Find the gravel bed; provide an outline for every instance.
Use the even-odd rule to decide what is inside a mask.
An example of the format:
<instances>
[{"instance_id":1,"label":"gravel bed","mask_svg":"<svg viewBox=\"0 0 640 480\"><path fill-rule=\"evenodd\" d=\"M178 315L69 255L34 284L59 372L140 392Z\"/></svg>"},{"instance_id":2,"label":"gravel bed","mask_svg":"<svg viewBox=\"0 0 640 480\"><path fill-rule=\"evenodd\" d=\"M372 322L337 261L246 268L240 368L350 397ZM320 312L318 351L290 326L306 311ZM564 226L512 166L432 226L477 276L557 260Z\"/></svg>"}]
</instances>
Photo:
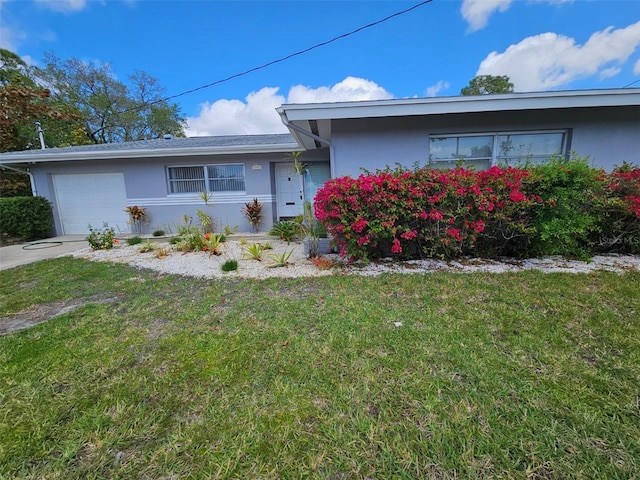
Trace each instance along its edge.
<instances>
[{"instance_id":1,"label":"gravel bed","mask_svg":"<svg viewBox=\"0 0 640 480\"><path fill-rule=\"evenodd\" d=\"M284 278L355 274L366 276L373 276L385 273L418 274L440 271L501 273L528 270L538 270L548 273L554 272L587 273L599 270L621 272L640 269L640 255L613 255L596 256L588 262L569 260L559 257L523 260L505 259L501 261L469 258L455 261L445 261L428 259L402 262L396 262L391 259L384 259L366 264L348 264L337 255L325 255L337 263L331 270L320 270L304 255L302 244L271 240L272 250L265 251L262 261L243 259L243 247L240 241L226 241L221 248L221 256L210 255L206 252L195 252L185 253L173 251L169 243L158 243L157 246L169 250L169 255L163 258L157 258L153 252L139 253L140 246L119 245L110 250L93 251L89 248L76 251L71 255L91 260L127 264L140 268L150 269L163 274L174 274L202 278L236 277L241 278L266 278L277 277ZM271 268L273 262L267 255L280 253L293 250L287 266ZM230 259L238 260L238 271L224 273L221 269L222 263Z\"/></svg>"}]
</instances>

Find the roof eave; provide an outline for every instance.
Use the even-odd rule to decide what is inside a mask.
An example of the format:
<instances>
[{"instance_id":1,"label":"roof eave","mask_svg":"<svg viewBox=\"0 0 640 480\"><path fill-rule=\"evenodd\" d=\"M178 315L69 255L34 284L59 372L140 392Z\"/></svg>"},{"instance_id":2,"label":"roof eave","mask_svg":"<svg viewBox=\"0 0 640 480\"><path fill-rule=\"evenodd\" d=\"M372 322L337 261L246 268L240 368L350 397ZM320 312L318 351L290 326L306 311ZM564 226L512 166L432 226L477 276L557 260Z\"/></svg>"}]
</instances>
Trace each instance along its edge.
<instances>
[{"instance_id":1,"label":"roof eave","mask_svg":"<svg viewBox=\"0 0 640 480\"><path fill-rule=\"evenodd\" d=\"M289 122L309 120L334 120L341 119L451 114L503 111L551 109L640 105L640 89L618 89L614 90L598 90L508 94L467 97L445 97L413 99L403 99L315 104L285 104L277 110Z\"/></svg>"},{"instance_id":2,"label":"roof eave","mask_svg":"<svg viewBox=\"0 0 640 480\"><path fill-rule=\"evenodd\" d=\"M273 145L253 145L237 146L169 149L145 150L114 150L83 152L56 152L52 149L45 153L26 153L7 158L0 157L0 164L21 164L26 163L30 164L63 161L104 160L141 158L156 158L213 155L227 155L273 153L285 153L301 149L297 143L288 143Z\"/></svg>"}]
</instances>

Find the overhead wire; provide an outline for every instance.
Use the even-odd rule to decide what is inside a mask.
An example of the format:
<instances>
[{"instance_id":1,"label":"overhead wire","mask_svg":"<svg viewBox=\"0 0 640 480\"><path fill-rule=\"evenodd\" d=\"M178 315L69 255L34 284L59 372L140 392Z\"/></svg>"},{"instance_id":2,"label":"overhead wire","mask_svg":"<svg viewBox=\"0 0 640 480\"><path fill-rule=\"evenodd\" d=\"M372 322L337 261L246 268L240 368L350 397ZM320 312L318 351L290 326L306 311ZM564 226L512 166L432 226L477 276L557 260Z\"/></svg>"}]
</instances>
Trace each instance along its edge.
<instances>
[{"instance_id":1,"label":"overhead wire","mask_svg":"<svg viewBox=\"0 0 640 480\"><path fill-rule=\"evenodd\" d=\"M387 16L379 20L372 22L348 32L319 43L314 44L314 45L260 65L195 88L190 89L146 104L142 107L125 110L119 113L126 113L150 106L158 103L165 102L217 85L224 83L229 81L269 67L276 64L281 63L314 50L325 46L340 40L354 35L364 30L377 26L394 18L408 13L434 1L432 0L425 0L410 7Z\"/></svg>"}]
</instances>

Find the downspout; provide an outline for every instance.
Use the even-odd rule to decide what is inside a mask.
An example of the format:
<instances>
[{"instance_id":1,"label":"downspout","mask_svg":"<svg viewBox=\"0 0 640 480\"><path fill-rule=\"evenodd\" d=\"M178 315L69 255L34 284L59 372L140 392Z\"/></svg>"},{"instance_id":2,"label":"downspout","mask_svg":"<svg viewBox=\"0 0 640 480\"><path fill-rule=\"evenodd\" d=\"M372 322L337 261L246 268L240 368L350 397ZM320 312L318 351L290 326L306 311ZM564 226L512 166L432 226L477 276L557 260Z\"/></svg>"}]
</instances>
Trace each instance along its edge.
<instances>
[{"instance_id":1,"label":"downspout","mask_svg":"<svg viewBox=\"0 0 640 480\"><path fill-rule=\"evenodd\" d=\"M31 188L33 196L37 196L37 191L36 186L35 179L31 171L27 168L27 170L21 170L17 168L11 167L7 165L0 165L0 168L4 168L8 170L14 171L20 173L29 175L30 178Z\"/></svg>"},{"instance_id":2,"label":"downspout","mask_svg":"<svg viewBox=\"0 0 640 480\"><path fill-rule=\"evenodd\" d=\"M329 141L292 123L288 122L284 110L276 109L280 115L281 121L286 127L315 140L328 146L330 150L330 173L332 178L335 178L334 153L334 148L333 144Z\"/></svg>"}]
</instances>

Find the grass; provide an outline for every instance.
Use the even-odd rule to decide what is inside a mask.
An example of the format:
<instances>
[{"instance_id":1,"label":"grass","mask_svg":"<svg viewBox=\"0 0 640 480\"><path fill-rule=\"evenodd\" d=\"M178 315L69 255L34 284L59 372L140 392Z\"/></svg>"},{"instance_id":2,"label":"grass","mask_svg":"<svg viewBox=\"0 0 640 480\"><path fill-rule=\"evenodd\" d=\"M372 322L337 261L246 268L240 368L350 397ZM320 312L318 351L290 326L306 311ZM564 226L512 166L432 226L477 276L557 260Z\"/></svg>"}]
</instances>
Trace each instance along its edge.
<instances>
[{"instance_id":1,"label":"grass","mask_svg":"<svg viewBox=\"0 0 640 480\"><path fill-rule=\"evenodd\" d=\"M637 478L640 471L640 334L640 272L577 275L530 272L503 275L438 273L430 275L339 276L291 280L200 280L140 271L124 266L61 258L0 272L0 317L23 311L37 312L46 305L84 302L78 308L32 328L0 337L0 478L95 479L243 478L400 479L491 478Z\"/></svg>"}]
</instances>

